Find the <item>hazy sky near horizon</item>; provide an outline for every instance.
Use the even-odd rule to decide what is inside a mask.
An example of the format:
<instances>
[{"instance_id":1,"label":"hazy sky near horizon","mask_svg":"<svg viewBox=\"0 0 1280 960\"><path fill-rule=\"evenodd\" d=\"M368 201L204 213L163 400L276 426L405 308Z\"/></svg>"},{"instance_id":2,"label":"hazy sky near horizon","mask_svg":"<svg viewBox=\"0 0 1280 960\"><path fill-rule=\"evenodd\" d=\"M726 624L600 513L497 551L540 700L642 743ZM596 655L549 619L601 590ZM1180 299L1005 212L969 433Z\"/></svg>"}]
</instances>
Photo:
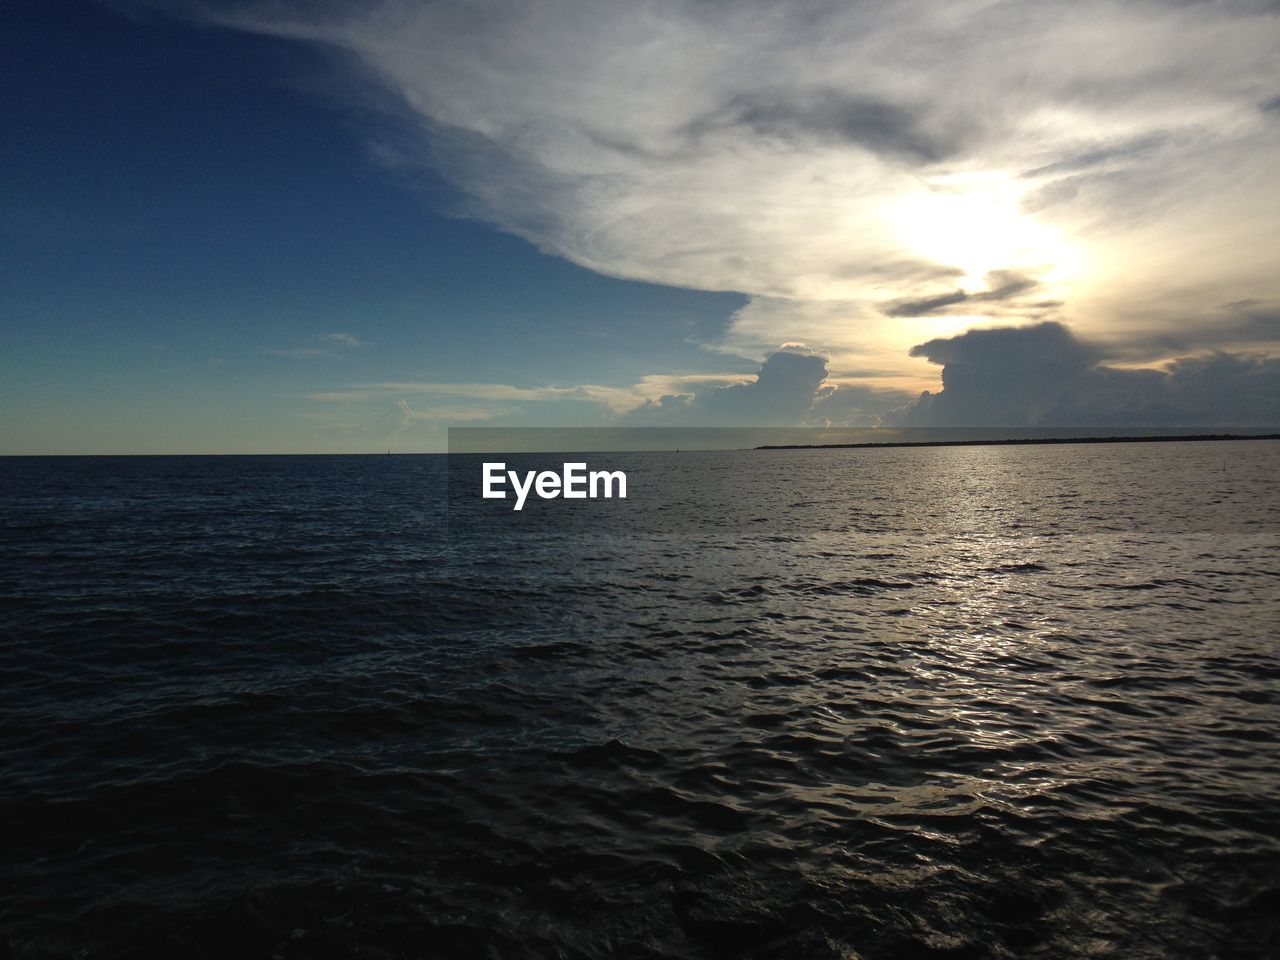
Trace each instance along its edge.
<instances>
[{"instance_id":1,"label":"hazy sky near horizon","mask_svg":"<svg viewBox=\"0 0 1280 960\"><path fill-rule=\"evenodd\" d=\"M1237 426L1280 425L1280 4L1261 2L673 2L190 3L20 3L5 14L0 172L6 214L0 251L1 453L440 449L446 425L807 424Z\"/></svg>"}]
</instances>

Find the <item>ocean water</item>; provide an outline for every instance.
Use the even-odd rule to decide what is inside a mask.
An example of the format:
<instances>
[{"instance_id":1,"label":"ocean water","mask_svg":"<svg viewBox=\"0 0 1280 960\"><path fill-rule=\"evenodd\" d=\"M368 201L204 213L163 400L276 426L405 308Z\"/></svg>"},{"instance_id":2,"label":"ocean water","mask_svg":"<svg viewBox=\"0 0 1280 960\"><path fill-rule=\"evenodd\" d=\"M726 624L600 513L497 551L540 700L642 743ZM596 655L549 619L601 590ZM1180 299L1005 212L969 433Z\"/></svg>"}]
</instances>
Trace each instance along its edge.
<instances>
[{"instance_id":1,"label":"ocean water","mask_svg":"<svg viewBox=\"0 0 1280 960\"><path fill-rule=\"evenodd\" d=\"M450 501L444 456L3 459L0 464L1 957L682 958L1277 957L1280 940L1280 442L617 454L633 486L626 502L532 504L528 514Z\"/></svg>"}]
</instances>

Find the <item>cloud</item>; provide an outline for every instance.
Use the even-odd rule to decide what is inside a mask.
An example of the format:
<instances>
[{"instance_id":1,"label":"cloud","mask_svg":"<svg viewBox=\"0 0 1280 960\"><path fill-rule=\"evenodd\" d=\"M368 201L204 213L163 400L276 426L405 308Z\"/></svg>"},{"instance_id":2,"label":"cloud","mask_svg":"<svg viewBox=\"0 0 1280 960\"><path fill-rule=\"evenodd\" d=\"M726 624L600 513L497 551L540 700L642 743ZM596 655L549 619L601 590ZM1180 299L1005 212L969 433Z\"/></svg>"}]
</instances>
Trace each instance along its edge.
<instances>
[{"instance_id":1,"label":"cloud","mask_svg":"<svg viewBox=\"0 0 1280 960\"><path fill-rule=\"evenodd\" d=\"M396 396L424 396L436 398L444 397L496 402L501 401L537 402L576 396L606 402L611 393L610 388L586 386L562 387L555 386L537 387L523 387L494 383L461 383L402 381L391 381L351 385L333 390L308 393L305 398L319 402L359 402Z\"/></svg>"},{"instance_id":2,"label":"cloud","mask_svg":"<svg viewBox=\"0 0 1280 960\"><path fill-rule=\"evenodd\" d=\"M343 355L339 352L370 345L349 333L335 332L318 335L314 338L331 346L325 347L300 347L268 350L267 354L290 359L339 359Z\"/></svg>"},{"instance_id":3,"label":"cloud","mask_svg":"<svg viewBox=\"0 0 1280 960\"><path fill-rule=\"evenodd\" d=\"M274 349L266 351L269 355L290 359L336 359L339 355L330 350L311 347L298 347L300 348Z\"/></svg>"},{"instance_id":4,"label":"cloud","mask_svg":"<svg viewBox=\"0 0 1280 960\"><path fill-rule=\"evenodd\" d=\"M908 163L927 163L939 161L957 152L963 140L957 136L948 137L925 127L922 114L890 101L833 89L765 90L737 95L711 114L693 120L684 130L695 142L724 131L745 130L764 141L783 146L800 144L849 146Z\"/></svg>"},{"instance_id":5,"label":"cloud","mask_svg":"<svg viewBox=\"0 0 1280 960\"><path fill-rule=\"evenodd\" d=\"M1102 344L1083 340L1061 323L1045 322L1031 326L979 329L927 341L910 349L910 358L940 367L943 389L916 394L830 375L827 354L793 342L771 352L752 378L695 374L647 377L627 388L592 385L523 387L508 384L393 381L352 385L305 396L340 413L343 424L373 417L371 435L406 440L459 423L498 425L762 427L782 426L1053 427L1137 428L1160 427L1280 427L1280 359L1218 351L1183 357L1157 367L1122 367Z\"/></svg>"},{"instance_id":6,"label":"cloud","mask_svg":"<svg viewBox=\"0 0 1280 960\"><path fill-rule=\"evenodd\" d=\"M1191 327L1184 329L1154 333L1150 340L1155 352L1160 354L1193 352L1211 349L1225 339L1237 344L1250 346L1256 350L1265 350L1280 341L1280 304L1247 299L1222 305L1218 310L1208 313L1214 322L1212 327L1205 328Z\"/></svg>"},{"instance_id":7,"label":"cloud","mask_svg":"<svg viewBox=\"0 0 1280 960\"><path fill-rule=\"evenodd\" d=\"M642 406L628 415L628 421L638 424L673 424L707 426L751 426L790 425L806 421L828 372L826 357L797 344L791 344L768 356L754 379L716 386L698 394L665 395Z\"/></svg>"},{"instance_id":8,"label":"cloud","mask_svg":"<svg viewBox=\"0 0 1280 960\"><path fill-rule=\"evenodd\" d=\"M386 408L384 414L377 421L373 432L377 435L398 439L415 427L423 425L432 430L439 430L443 425L487 421L494 418L495 410L489 407L448 405L424 408L415 408L406 400L401 398Z\"/></svg>"},{"instance_id":9,"label":"cloud","mask_svg":"<svg viewBox=\"0 0 1280 960\"><path fill-rule=\"evenodd\" d=\"M435 442L447 426L463 424L506 425L597 425L611 422L618 412L636 406L643 399L628 391L590 385L527 387L494 383L444 383L425 381L389 381L348 385L301 395L318 406L312 418L350 435L407 444Z\"/></svg>"},{"instance_id":10,"label":"cloud","mask_svg":"<svg viewBox=\"0 0 1280 960\"><path fill-rule=\"evenodd\" d=\"M1107 140L1092 145L1082 151L1022 173L1021 178L1036 179L1067 174L1076 174L1135 159L1151 152L1168 142L1170 136L1162 131L1134 137L1125 137Z\"/></svg>"},{"instance_id":11,"label":"cloud","mask_svg":"<svg viewBox=\"0 0 1280 960\"><path fill-rule=\"evenodd\" d=\"M334 411L344 424L377 413L377 435L400 435L423 426L435 429L453 423L599 425L761 426L832 423L876 423L874 414L886 412L910 400L910 394L880 391L855 384L829 382L826 354L799 343L787 343L771 353L753 378L706 374L648 376L629 387L613 388L596 385L522 387L508 384L393 381L357 384L305 394L304 398Z\"/></svg>"},{"instance_id":12,"label":"cloud","mask_svg":"<svg viewBox=\"0 0 1280 960\"><path fill-rule=\"evenodd\" d=\"M1082 341L1061 324L1048 322L1029 327L975 330L950 338L938 338L912 348L911 355L942 366L943 389L936 393L925 391L915 401L884 418L887 423L910 426L956 426L1275 427L1280 424L1280 359L1220 352L1177 360L1156 369L1130 369L1107 365L1101 348Z\"/></svg>"},{"instance_id":13,"label":"cloud","mask_svg":"<svg viewBox=\"0 0 1280 960\"><path fill-rule=\"evenodd\" d=\"M901 300L886 305L882 310L888 317L914 317L925 316L942 312L951 306L994 303L1021 299L1022 295L1034 291L1040 286L1039 282L1012 271L994 271L987 274L988 290L971 294L961 290L921 300ZM1057 306L1053 301L1043 302L1038 306L1047 307ZM1020 306L1023 312L1028 308L1024 301Z\"/></svg>"},{"instance_id":14,"label":"cloud","mask_svg":"<svg viewBox=\"0 0 1280 960\"><path fill-rule=\"evenodd\" d=\"M356 348L370 345L365 341L361 340L352 334L344 332L334 332L321 335L320 339L340 346L346 348Z\"/></svg>"},{"instance_id":15,"label":"cloud","mask_svg":"<svg viewBox=\"0 0 1280 960\"><path fill-rule=\"evenodd\" d=\"M747 427L810 425L876 425L882 416L906 401L907 394L830 381L828 375L828 359L825 353L798 343L788 343L768 356L754 378L725 383L704 382L693 384L689 391L663 393L622 414L618 423L632 425Z\"/></svg>"},{"instance_id":16,"label":"cloud","mask_svg":"<svg viewBox=\"0 0 1280 960\"><path fill-rule=\"evenodd\" d=\"M864 305L895 304L894 321L963 306L986 318L1010 317L1023 301L982 290L983 277L999 270L1027 278L1047 307L1028 306L1027 319L1055 310L1084 332L1142 337L1151 327L1213 330L1212 305L1224 300L1280 296L1271 260L1280 128L1273 120L1280 56L1274 3L1058 0L1016 5L979 1L870 3L551 0L536 5L508 0L390 0L371 6L253 7L254 13L216 16L225 24L328 46L381 94L386 111L371 136L379 156L446 175L459 189L457 213L487 221L554 254L605 274L699 289L741 291L774 313L785 304L815 329L785 333L828 345L836 373L885 360L889 332ZM763 357L750 310L740 312L722 344L726 350ZM918 331L899 323L895 368ZM1171 271L1182 278L1177 296L1163 297ZM842 321L819 305L842 303ZM386 134L388 116L402 121L396 135Z\"/></svg>"}]
</instances>

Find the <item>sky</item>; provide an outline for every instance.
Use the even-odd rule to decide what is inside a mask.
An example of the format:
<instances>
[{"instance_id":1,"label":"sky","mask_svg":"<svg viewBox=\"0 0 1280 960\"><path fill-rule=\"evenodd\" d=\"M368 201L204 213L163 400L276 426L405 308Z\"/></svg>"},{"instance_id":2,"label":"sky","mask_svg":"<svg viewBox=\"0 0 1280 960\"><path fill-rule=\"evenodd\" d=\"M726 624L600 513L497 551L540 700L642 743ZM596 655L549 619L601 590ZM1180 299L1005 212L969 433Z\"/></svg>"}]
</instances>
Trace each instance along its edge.
<instances>
[{"instance_id":1,"label":"sky","mask_svg":"<svg viewBox=\"0 0 1280 960\"><path fill-rule=\"evenodd\" d=\"M1266 2L973 2L605 2L153 3L15 1L0 16L0 198L0 453L378 452L443 449L448 426L872 426L1277 428L1280 419L1280 5Z\"/></svg>"}]
</instances>

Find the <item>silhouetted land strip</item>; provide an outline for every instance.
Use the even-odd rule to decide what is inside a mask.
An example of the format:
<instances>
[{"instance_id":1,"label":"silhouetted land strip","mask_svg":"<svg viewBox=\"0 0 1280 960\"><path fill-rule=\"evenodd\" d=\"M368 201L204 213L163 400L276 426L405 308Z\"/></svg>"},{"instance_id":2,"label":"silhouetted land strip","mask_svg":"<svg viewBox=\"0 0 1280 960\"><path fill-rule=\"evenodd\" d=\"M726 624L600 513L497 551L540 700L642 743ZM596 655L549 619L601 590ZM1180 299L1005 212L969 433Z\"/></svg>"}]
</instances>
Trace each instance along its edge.
<instances>
[{"instance_id":1,"label":"silhouetted land strip","mask_svg":"<svg viewBox=\"0 0 1280 960\"><path fill-rule=\"evenodd\" d=\"M1207 441L1266 440L1280 440L1280 433L1265 434L1223 434L1085 437L980 439L919 441L875 441L840 443L763 445L753 448L759 450L800 449L851 449L874 448L985 446L1039 445L1058 444L1094 444L1117 443Z\"/></svg>"}]
</instances>

